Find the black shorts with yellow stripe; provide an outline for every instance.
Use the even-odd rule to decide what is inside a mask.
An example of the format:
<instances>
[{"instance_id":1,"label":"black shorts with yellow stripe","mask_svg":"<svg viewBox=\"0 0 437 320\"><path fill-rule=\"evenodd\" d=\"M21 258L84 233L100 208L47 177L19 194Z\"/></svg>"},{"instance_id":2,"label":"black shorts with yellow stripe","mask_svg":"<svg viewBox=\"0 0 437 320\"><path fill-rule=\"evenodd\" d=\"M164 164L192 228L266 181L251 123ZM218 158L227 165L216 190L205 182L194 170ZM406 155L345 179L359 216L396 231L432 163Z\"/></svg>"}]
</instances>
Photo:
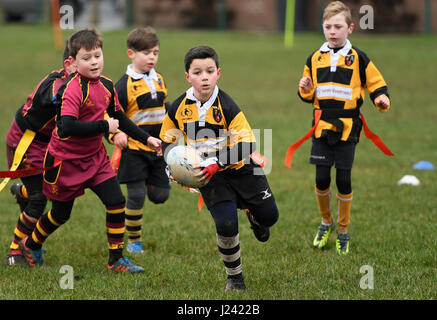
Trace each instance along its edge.
<instances>
[{"instance_id":1,"label":"black shorts with yellow stripe","mask_svg":"<svg viewBox=\"0 0 437 320\"><path fill-rule=\"evenodd\" d=\"M263 206L275 202L274 197L267 180L260 166L253 164L247 164L239 169L229 169L217 172L211 179L207 185L199 189L208 209L219 202L228 201L236 202L238 208L243 209Z\"/></svg>"},{"instance_id":2,"label":"black shorts with yellow stripe","mask_svg":"<svg viewBox=\"0 0 437 320\"><path fill-rule=\"evenodd\" d=\"M157 156L155 152L149 152L141 150L136 150L124 149L121 157L120 164L117 176L119 183L123 184L135 181L145 180L147 184L165 188L170 188L170 181L165 170L166 164L162 156Z\"/></svg>"}]
</instances>

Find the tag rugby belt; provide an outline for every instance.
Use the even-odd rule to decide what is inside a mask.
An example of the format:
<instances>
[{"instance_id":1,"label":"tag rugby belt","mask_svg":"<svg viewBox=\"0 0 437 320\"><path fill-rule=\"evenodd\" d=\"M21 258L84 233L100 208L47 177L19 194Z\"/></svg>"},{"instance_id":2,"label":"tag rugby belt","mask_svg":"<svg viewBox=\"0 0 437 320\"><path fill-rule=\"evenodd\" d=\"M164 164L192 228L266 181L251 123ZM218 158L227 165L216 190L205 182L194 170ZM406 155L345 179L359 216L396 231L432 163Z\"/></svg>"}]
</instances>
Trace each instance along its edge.
<instances>
[{"instance_id":1,"label":"tag rugby belt","mask_svg":"<svg viewBox=\"0 0 437 320\"><path fill-rule=\"evenodd\" d=\"M287 150L285 161L285 165L290 168L292 164L292 157L295 151L308 139L312 136L314 132L317 127L320 120L325 120L341 118L353 118L360 117L363 124L363 128L366 138L370 139L383 153L389 156L395 156L389 149L382 141L379 136L373 133L369 128L367 124L363 115L358 108L356 109L329 109L325 110L317 109L314 110L314 126L299 140L291 145Z\"/></svg>"},{"instance_id":2,"label":"tag rugby belt","mask_svg":"<svg viewBox=\"0 0 437 320\"><path fill-rule=\"evenodd\" d=\"M0 187L0 192L5 187L11 178L17 178L29 176L34 174L40 172L46 171L58 166L62 162L56 158L53 166L44 168L45 167L34 167L17 170L29 146L37 134L33 130L26 129L15 151L12 165L9 171L0 171L0 177L5 179L1 182Z\"/></svg>"}]
</instances>

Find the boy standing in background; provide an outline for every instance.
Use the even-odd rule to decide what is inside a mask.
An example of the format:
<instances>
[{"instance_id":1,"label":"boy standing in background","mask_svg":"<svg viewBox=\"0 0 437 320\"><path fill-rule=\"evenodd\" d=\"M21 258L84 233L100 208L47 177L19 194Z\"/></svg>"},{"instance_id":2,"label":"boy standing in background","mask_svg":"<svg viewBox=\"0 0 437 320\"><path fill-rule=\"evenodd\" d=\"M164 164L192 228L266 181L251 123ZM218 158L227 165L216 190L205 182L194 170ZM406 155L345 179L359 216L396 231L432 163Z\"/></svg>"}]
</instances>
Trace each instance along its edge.
<instances>
[{"instance_id":1,"label":"boy standing in background","mask_svg":"<svg viewBox=\"0 0 437 320\"><path fill-rule=\"evenodd\" d=\"M360 111L365 95L365 87L369 91L371 100L380 112L387 112L390 106L390 101L386 83L378 70L365 53L353 46L347 38L352 33L354 26L349 8L340 1L333 1L324 9L323 24L323 31L327 41L317 50L308 57L299 86L298 94L303 101L313 104L316 111L321 111L321 118L315 116L310 163L316 164L316 177L315 192L319 210L322 220L317 233L313 241L313 247L321 249L326 245L330 234L334 229L334 222L331 215L331 192L330 185L331 181L330 172L331 168L335 163L336 171L337 198L338 212L336 250L339 255L347 255L350 251L350 237L348 233L352 200L351 172L354 159L355 147L359 140L362 127L365 123Z\"/></svg>"},{"instance_id":2,"label":"boy standing in background","mask_svg":"<svg viewBox=\"0 0 437 320\"><path fill-rule=\"evenodd\" d=\"M126 72L116 84L116 88L121 106L127 117L151 136L158 138L165 112L165 102L167 95L167 89L162 75L155 70L159 54L159 40L153 27L137 28L131 31L127 38L127 55L132 62L127 68ZM170 182L165 170L166 165L163 156L148 146L129 137L124 132L117 132L113 137L113 141L116 147L123 149L117 176L120 184L126 184L127 190L126 217L126 229L128 237L127 251L133 253L143 253L141 238L143 210L146 195L151 202L158 204L165 202L168 198L170 193Z\"/></svg>"}]
</instances>

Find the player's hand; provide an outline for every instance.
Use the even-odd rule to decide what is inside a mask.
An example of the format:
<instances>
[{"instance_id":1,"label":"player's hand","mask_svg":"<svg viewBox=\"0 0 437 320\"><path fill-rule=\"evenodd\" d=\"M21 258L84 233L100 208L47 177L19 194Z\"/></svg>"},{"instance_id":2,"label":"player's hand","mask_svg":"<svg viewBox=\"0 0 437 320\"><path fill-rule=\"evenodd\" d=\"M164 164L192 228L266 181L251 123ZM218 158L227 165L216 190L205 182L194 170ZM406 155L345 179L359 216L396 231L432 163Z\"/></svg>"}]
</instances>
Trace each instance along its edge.
<instances>
[{"instance_id":1,"label":"player's hand","mask_svg":"<svg viewBox=\"0 0 437 320\"><path fill-rule=\"evenodd\" d=\"M113 139L114 145L122 149L128 147L128 136L123 132L117 132L113 137Z\"/></svg>"},{"instance_id":2,"label":"player's hand","mask_svg":"<svg viewBox=\"0 0 437 320\"><path fill-rule=\"evenodd\" d=\"M313 86L313 83L311 78L309 77L302 77L299 83L299 87L305 92L306 92L310 91Z\"/></svg>"},{"instance_id":3,"label":"player's hand","mask_svg":"<svg viewBox=\"0 0 437 320\"><path fill-rule=\"evenodd\" d=\"M169 169L167 165L165 168L165 171L168 177L171 181L172 183L176 183L178 185L182 187L185 187L176 180L174 178L171 174Z\"/></svg>"},{"instance_id":4,"label":"player's hand","mask_svg":"<svg viewBox=\"0 0 437 320\"><path fill-rule=\"evenodd\" d=\"M203 161L197 166L193 167L196 168L203 168L203 170L197 174L195 175L200 177L198 181L209 180L220 170L220 167L217 162L217 158L213 157L215 158L209 158Z\"/></svg>"},{"instance_id":5,"label":"player's hand","mask_svg":"<svg viewBox=\"0 0 437 320\"><path fill-rule=\"evenodd\" d=\"M109 125L109 129L108 132L111 133L116 133L117 130L119 125L119 121L118 120L111 117L106 120L107 121Z\"/></svg>"},{"instance_id":6,"label":"player's hand","mask_svg":"<svg viewBox=\"0 0 437 320\"><path fill-rule=\"evenodd\" d=\"M147 142L148 146L156 151L158 156L162 156L162 142L160 139L150 136L147 140Z\"/></svg>"},{"instance_id":7,"label":"player's hand","mask_svg":"<svg viewBox=\"0 0 437 320\"><path fill-rule=\"evenodd\" d=\"M384 94L383 94L379 96L375 99L375 104L380 108L384 110L385 109L387 109L390 105L390 101L388 97Z\"/></svg>"}]
</instances>

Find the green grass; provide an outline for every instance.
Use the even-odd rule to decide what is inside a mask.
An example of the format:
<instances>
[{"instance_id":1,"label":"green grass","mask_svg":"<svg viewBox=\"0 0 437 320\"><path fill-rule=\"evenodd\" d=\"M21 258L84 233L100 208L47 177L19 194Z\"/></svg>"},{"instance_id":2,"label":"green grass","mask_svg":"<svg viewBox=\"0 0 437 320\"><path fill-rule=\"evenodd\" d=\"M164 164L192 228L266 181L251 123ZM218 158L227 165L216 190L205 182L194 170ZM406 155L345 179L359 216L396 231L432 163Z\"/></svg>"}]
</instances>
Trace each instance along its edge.
<instances>
[{"instance_id":1,"label":"green grass","mask_svg":"<svg viewBox=\"0 0 437 320\"><path fill-rule=\"evenodd\" d=\"M427 160L437 165L437 147L435 123L437 116L437 104L434 93L436 37L414 36L352 35L351 42L368 53L388 83L392 99L392 109L386 114L379 113L366 98L363 108L369 126L382 138L395 154L393 158L386 157L368 140L363 137L357 149L352 178L354 194L350 229L352 253L346 257L336 256L334 235L324 251L312 250L311 243L319 221L313 189L314 181L314 167L308 164L310 142L305 143L295 154L292 170L283 165L286 148L309 129L312 107L301 102L297 95L297 85L307 56L324 42L320 34L297 34L293 50L284 49L282 35L208 32L189 32L158 30L161 41L160 59L157 69L164 75L169 91L169 101L177 98L188 86L184 78L183 56L190 47L201 44L213 45L219 53L222 72L219 86L232 96L244 111L253 129L273 129L272 170L268 177L280 211L280 219L272 229L271 240L267 243L256 242L244 214L240 214L240 234L243 266L248 291L236 293L224 293L225 272L216 247L214 224L207 210L197 211L197 197L177 186L172 188L170 199L164 205L154 205L147 200L144 211L143 238L146 250L144 255L132 258L147 271L140 275L114 275L106 271L107 258L104 207L90 191L76 200L71 219L46 241L45 268L30 268L0 266L0 299L254 299L277 300L310 299L436 299L437 200L436 171L413 171L412 166L416 161ZM0 130L4 138L16 111L43 76L60 65L61 52L54 51L51 28L42 26L2 25L0 58L3 62L0 74ZM125 51L125 37L128 30L104 33L105 75L116 81L124 72L128 61ZM0 195L0 238L2 261L7 252L18 215L18 207L6 188ZM64 290L59 286L61 265L72 265L76 277L73 290ZM361 269L365 264L374 268L374 289L360 289ZM404 174L415 174L422 183L418 186L398 186L397 182ZM0 158L2 170L7 169L3 148Z\"/></svg>"}]
</instances>

